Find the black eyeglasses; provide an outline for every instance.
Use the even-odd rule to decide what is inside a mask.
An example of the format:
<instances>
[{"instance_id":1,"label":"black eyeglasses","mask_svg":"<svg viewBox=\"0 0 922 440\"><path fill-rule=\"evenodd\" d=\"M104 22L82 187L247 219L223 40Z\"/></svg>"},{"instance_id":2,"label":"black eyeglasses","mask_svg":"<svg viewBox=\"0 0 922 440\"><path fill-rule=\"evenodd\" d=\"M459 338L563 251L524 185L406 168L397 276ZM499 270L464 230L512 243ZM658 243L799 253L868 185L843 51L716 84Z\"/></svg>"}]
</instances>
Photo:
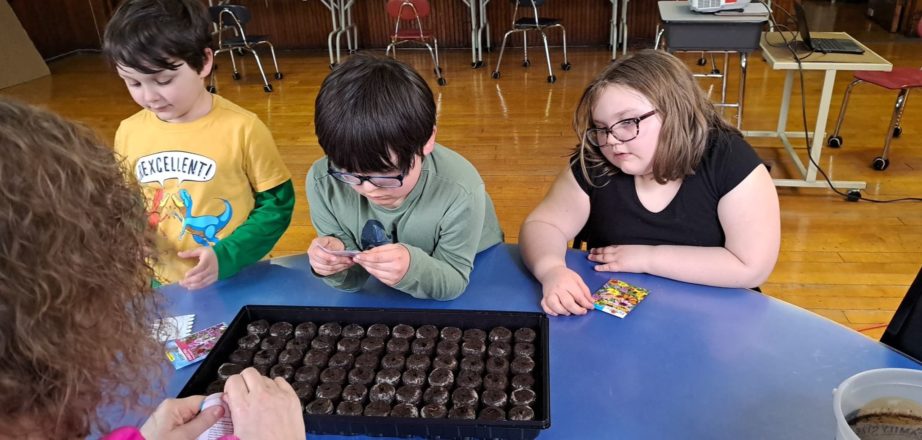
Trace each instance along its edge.
<instances>
[{"instance_id":1,"label":"black eyeglasses","mask_svg":"<svg viewBox=\"0 0 922 440\"><path fill-rule=\"evenodd\" d=\"M636 138L639 134L639 123L644 120L655 114L657 110L653 110L640 116L621 120L613 124L607 128L590 128L586 130L586 139L592 146L601 147L608 144L608 136L610 135L620 142L627 142Z\"/></svg>"},{"instance_id":2,"label":"black eyeglasses","mask_svg":"<svg viewBox=\"0 0 922 440\"><path fill-rule=\"evenodd\" d=\"M342 182L351 185L360 185L366 181L379 188L396 188L402 186L405 175L403 174L392 176L371 176L335 171L328 164L328 174Z\"/></svg>"}]
</instances>

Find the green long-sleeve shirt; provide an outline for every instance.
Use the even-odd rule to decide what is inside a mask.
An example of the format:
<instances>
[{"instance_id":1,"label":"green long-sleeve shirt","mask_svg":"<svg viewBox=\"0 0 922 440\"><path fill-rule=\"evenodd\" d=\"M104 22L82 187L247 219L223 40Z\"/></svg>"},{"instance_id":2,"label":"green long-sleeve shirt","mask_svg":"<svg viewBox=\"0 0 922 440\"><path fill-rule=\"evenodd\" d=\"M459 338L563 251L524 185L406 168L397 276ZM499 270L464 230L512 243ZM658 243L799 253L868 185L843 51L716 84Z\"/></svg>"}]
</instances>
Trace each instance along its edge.
<instances>
[{"instance_id":1,"label":"green long-sleeve shirt","mask_svg":"<svg viewBox=\"0 0 922 440\"><path fill-rule=\"evenodd\" d=\"M395 209L388 209L375 205L345 184L328 175L328 159L324 157L314 163L307 176L306 187L312 223L319 236L333 236L341 240L347 249L358 250L362 229L368 219L376 219L410 251L410 265L408 271L395 288L418 298L449 300L458 297L467 286L476 253L503 241L503 235L496 216L493 204L477 171L467 160L455 152L437 144L434 151L423 159L420 179L401 205ZM355 265L348 270L322 278L328 285L342 290L357 291L363 286L369 275L361 266Z\"/></svg>"},{"instance_id":2,"label":"green long-sleeve shirt","mask_svg":"<svg viewBox=\"0 0 922 440\"><path fill-rule=\"evenodd\" d=\"M254 193L254 207L243 224L237 227L231 234L214 245L213 249L217 257L219 272L219 279L224 279L235 275L240 269L257 261L268 253L287 229L291 220L295 199L293 183L290 179L285 182L266 191Z\"/></svg>"}]
</instances>

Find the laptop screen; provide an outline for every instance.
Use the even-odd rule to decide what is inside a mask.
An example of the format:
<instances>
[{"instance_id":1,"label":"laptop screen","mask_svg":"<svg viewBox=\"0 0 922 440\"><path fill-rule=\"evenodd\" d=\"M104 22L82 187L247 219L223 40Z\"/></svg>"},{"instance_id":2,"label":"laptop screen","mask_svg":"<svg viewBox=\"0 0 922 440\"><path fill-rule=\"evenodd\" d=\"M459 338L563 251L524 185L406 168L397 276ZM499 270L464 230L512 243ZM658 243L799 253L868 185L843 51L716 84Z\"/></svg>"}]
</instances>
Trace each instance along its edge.
<instances>
[{"instance_id":1,"label":"laptop screen","mask_svg":"<svg viewBox=\"0 0 922 440\"><path fill-rule=\"evenodd\" d=\"M799 1L794 2L795 13L798 24L798 31L800 34L803 41L808 48L813 49L805 11L803 7Z\"/></svg>"}]
</instances>

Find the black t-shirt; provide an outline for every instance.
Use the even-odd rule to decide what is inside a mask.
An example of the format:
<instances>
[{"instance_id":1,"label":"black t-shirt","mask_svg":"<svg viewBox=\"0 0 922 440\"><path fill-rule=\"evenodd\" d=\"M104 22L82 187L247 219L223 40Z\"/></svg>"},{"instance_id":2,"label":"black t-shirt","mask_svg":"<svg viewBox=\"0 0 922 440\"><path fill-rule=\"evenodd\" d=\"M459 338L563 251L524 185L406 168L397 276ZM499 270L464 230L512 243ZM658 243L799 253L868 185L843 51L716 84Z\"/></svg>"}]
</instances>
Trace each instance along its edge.
<instances>
[{"instance_id":1,"label":"black t-shirt","mask_svg":"<svg viewBox=\"0 0 922 440\"><path fill-rule=\"evenodd\" d=\"M643 206L637 195L633 176L618 172L611 176L593 175L594 169L588 170L597 187L588 185L577 160L572 161L571 170L578 184L589 195L591 208L588 220L580 235L590 248L621 244L711 246L724 246L726 237L720 223L717 210L720 199L734 188L762 162L749 144L737 134L718 134L712 131L706 149L694 175L686 176L673 200L661 212L652 213Z\"/></svg>"}]
</instances>

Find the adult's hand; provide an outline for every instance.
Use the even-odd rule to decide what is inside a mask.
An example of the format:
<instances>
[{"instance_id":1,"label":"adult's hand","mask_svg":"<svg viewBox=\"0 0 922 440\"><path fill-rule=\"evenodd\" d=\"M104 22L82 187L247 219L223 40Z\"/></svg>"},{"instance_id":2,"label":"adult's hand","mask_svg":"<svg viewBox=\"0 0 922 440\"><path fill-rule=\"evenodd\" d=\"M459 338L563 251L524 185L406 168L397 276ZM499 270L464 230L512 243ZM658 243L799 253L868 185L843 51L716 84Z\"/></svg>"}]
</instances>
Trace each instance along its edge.
<instances>
[{"instance_id":1,"label":"adult's hand","mask_svg":"<svg viewBox=\"0 0 922 440\"><path fill-rule=\"evenodd\" d=\"M230 410L235 435L242 440L303 440L305 436L305 429L300 402L294 390L289 383L280 377L273 379L263 376L253 368L247 368L240 374L229 377L225 383L224 398Z\"/></svg>"}]
</instances>

